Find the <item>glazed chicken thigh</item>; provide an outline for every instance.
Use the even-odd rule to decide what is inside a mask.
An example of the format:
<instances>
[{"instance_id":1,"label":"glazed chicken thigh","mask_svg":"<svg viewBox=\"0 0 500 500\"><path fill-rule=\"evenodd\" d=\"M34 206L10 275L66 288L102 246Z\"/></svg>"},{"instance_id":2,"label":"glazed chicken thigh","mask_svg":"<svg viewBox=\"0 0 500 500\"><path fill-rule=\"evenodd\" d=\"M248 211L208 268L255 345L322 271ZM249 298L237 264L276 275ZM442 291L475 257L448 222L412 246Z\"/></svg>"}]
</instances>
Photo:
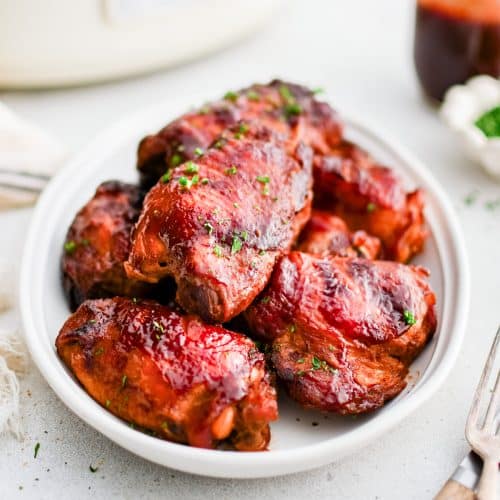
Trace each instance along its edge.
<instances>
[{"instance_id":1,"label":"glazed chicken thigh","mask_svg":"<svg viewBox=\"0 0 500 500\"><path fill-rule=\"evenodd\" d=\"M149 301L135 301L125 298L85 301L63 326L56 341L58 354L88 392L95 400L117 416L165 439L204 448L229 446L235 449L249 451L265 449L270 439L269 422L277 418L276 394L265 366L264 358L252 341L241 335L217 326L206 325L194 316L183 316L171 308Z\"/></svg>"},{"instance_id":2,"label":"glazed chicken thigh","mask_svg":"<svg viewBox=\"0 0 500 500\"><path fill-rule=\"evenodd\" d=\"M300 144L289 155L287 138L259 126L240 124L220 138L217 143L195 162L189 162L169 170L167 175L146 196L142 213L133 233L131 253L125 266L129 278L155 283L164 276L173 276L177 284L177 301L184 309L211 321L226 322L244 310L266 285L277 258L289 249L309 217L311 201L311 150Z\"/></svg>"},{"instance_id":3,"label":"glazed chicken thigh","mask_svg":"<svg viewBox=\"0 0 500 500\"><path fill-rule=\"evenodd\" d=\"M380 255L381 249L381 243L379 239L369 235L364 231L360 231L350 232L345 222L340 218L330 213L318 210L313 210L309 221L300 235L297 249L306 253L322 255L323 254L335 255L345 257L362 257L370 259L375 259Z\"/></svg>"},{"instance_id":4,"label":"glazed chicken thigh","mask_svg":"<svg viewBox=\"0 0 500 500\"><path fill-rule=\"evenodd\" d=\"M322 156L317 155L314 160L314 187L315 205L322 209L331 211L342 218L348 225L351 230L363 230L381 239L384 249L384 258L406 263L413 256L421 251L427 235L424 223L423 206L423 194L420 189L409 193L404 189L402 181L392 169L379 165L365 152L353 143L344 141L326 155Z\"/></svg>"},{"instance_id":5,"label":"glazed chicken thigh","mask_svg":"<svg viewBox=\"0 0 500 500\"><path fill-rule=\"evenodd\" d=\"M62 258L63 283L72 311L86 299L107 297L116 295L141 297L151 292L153 287L149 284L126 277L123 264L128 257L130 247L130 235L133 225L139 216L144 193L136 186L116 181L109 181L100 185L92 199L78 212L67 233Z\"/></svg>"},{"instance_id":6,"label":"glazed chicken thigh","mask_svg":"<svg viewBox=\"0 0 500 500\"><path fill-rule=\"evenodd\" d=\"M277 80L265 85L257 84L237 92L228 92L223 99L206 105L200 109L186 114L170 123L157 133L144 138L139 145L137 157L137 167L140 173L142 185L149 188L171 167L175 167L189 160L195 160L226 130L241 122L256 121L270 129L286 135L293 144L292 150L301 141L319 153L326 153L331 146L339 143L342 132L342 125L336 113L328 104L315 99L314 93L305 87Z\"/></svg>"},{"instance_id":7,"label":"glazed chicken thigh","mask_svg":"<svg viewBox=\"0 0 500 500\"><path fill-rule=\"evenodd\" d=\"M278 377L286 387L291 396L305 407L345 414L354 414L376 409L405 389L408 366L423 348L435 329L436 321L434 309L435 297L425 280L427 273L423 268L386 261L311 255L299 252L292 252L278 263L267 288L245 314L250 329L254 335L270 344L272 361Z\"/></svg>"}]
</instances>

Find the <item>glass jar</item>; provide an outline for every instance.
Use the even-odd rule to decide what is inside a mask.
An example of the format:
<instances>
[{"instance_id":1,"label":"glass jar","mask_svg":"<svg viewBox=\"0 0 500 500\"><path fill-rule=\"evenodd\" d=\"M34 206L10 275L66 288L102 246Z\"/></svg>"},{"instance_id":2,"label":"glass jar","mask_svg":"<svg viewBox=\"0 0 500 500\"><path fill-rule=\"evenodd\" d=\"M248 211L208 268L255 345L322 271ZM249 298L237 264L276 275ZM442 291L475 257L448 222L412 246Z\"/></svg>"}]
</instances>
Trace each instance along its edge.
<instances>
[{"instance_id":1,"label":"glass jar","mask_svg":"<svg viewBox=\"0 0 500 500\"><path fill-rule=\"evenodd\" d=\"M488 74L495 77L500 77L500 0L417 0L416 24L414 46L414 57L417 74L424 92L433 99L441 100L449 87L455 84L462 83L472 76L479 74Z\"/></svg>"}]
</instances>

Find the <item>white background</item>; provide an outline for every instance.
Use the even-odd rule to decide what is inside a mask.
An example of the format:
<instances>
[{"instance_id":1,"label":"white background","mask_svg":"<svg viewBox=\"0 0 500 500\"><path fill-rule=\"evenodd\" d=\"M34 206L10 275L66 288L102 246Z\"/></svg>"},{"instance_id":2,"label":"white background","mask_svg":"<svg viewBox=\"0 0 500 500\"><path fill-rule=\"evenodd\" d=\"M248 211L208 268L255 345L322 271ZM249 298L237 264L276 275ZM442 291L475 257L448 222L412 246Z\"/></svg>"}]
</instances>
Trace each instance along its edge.
<instances>
[{"instance_id":1,"label":"white background","mask_svg":"<svg viewBox=\"0 0 500 500\"><path fill-rule=\"evenodd\" d=\"M76 151L104 128L126 114L170 96L205 91L210 96L276 76L323 87L336 107L365 118L388 132L420 157L443 185L455 205L464 229L472 274L472 301L465 342L456 367L440 391L416 412L378 442L341 461L311 472L269 479L228 481L193 476L155 466L119 448L82 422L57 399L34 367L22 385L22 411L25 436L21 442L9 436L0 437L0 498L163 498L238 499L248 498L425 499L433 496L468 450L463 430L471 398L496 327L500 322L500 211L487 210L484 203L500 197L500 187L464 158L459 145L439 121L435 110L422 99L414 75L411 51L413 31L413 2L400 0L300 1L290 1L280 16L254 38L207 59L172 70L121 82L82 88L37 92L0 92L0 98L19 113L47 128L63 141L70 151ZM30 218L30 209L0 213L0 258L18 267L23 240ZM477 203L467 207L463 199L476 188L480 194ZM41 444L37 460L32 457L36 442ZM89 472L89 464L101 463L95 474Z\"/></svg>"}]
</instances>

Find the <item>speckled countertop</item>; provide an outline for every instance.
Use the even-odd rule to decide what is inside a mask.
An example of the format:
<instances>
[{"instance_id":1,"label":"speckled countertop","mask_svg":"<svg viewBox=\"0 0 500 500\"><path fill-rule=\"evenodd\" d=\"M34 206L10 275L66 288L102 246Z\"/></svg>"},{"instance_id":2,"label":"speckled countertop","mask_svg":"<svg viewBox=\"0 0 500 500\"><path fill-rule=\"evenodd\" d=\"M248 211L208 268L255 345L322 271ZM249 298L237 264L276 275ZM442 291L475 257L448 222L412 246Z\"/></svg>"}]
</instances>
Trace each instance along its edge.
<instances>
[{"instance_id":1,"label":"speckled countertop","mask_svg":"<svg viewBox=\"0 0 500 500\"><path fill-rule=\"evenodd\" d=\"M73 152L122 115L153 103L165 94L197 92L208 86L207 94L215 94L254 81L263 81L275 75L324 87L338 108L366 117L396 137L427 163L452 199L462 221L472 273L472 302L464 347L451 375L439 392L385 437L352 456L318 470L277 478L253 480L223 480L197 477L156 466L118 447L81 421L60 402L34 367L22 384L22 412L25 435L23 442L8 436L0 436L0 498L162 498L239 499L250 498L423 499L432 497L468 450L463 431L471 397L500 317L497 298L500 290L500 208L487 208L484 203L500 198L500 187L467 161L433 110L422 100L415 81L411 55L413 1L368 0L339 1L290 1L283 14L258 36L210 58L169 71L117 83L91 87L42 92L0 92L0 99L22 114L55 133ZM30 209L0 213L1 259L17 264L31 213ZM478 199L468 204L464 201L469 193L478 190ZM32 456L37 441L41 445L36 459ZM13 321L12 315L0 319L1 324ZM91 464L99 468L94 474L88 469Z\"/></svg>"}]
</instances>

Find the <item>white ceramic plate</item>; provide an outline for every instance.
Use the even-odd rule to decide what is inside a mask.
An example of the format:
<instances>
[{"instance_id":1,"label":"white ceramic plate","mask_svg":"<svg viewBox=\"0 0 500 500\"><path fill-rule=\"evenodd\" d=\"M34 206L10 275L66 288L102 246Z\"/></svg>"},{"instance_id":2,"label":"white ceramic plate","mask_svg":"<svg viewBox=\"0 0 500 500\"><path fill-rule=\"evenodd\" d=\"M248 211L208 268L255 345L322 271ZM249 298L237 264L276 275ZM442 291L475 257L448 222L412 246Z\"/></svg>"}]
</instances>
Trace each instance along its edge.
<instances>
[{"instance_id":1,"label":"white ceramic plate","mask_svg":"<svg viewBox=\"0 0 500 500\"><path fill-rule=\"evenodd\" d=\"M266 477L306 470L334 461L366 444L387 431L430 397L442 383L451 369L460 347L467 315L469 283L466 254L456 218L444 193L426 168L417 160L393 142L383 138L355 120L347 119L347 135L371 152L378 159L397 169L410 186L422 186L427 194L426 214L431 233L425 252L415 260L432 271L431 283L438 297L437 309L439 325L437 334L412 367L407 389L382 409L368 416L357 418L327 416L304 410L284 396L280 400L280 420L272 425L272 438L269 451L248 453L198 449L161 440L134 430L100 406L83 390L57 356L54 343L59 330L69 313L60 281L59 259L66 231L77 210L90 198L101 181L116 178L128 181L136 179L134 163L137 142L146 134L153 131L198 102L193 99L171 102L143 112L118 124L98 138L69 164L53 179L41 197L35 210L25 249L21 274L20 301L27 342L32 356L44 377L63 402L83 420L123 447L151 461L180 470L203 475L223 477Z\"/></svg>"}]
</instances>

